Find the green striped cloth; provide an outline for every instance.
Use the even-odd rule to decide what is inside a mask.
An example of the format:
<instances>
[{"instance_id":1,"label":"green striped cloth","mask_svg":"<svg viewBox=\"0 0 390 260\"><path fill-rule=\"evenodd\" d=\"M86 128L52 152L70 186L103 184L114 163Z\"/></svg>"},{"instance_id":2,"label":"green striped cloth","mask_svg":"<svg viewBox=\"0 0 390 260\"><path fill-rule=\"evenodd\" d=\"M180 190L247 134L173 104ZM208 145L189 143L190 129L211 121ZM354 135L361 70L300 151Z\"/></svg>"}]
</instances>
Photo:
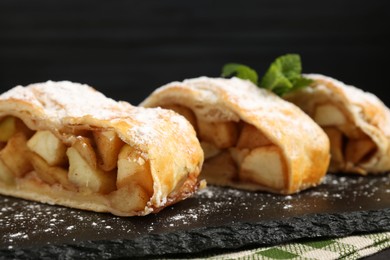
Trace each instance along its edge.
<instances>
[{"instance_id":1,"label":"green striped cloth","mask_svg":"<svg viewBox=\"0 0 390 260\"><path fill-rule=\"evenodd\" d=\"M228 259L306 259L357 259L374 254L385 249L390 248L390 232L383 232L380 233L357 235L340 238L330 239L321 239L296 242L269 247L265 247L249 250L219 255L209 256L201 259L213 259L217 260Z\"/></svg>"}]
</instances>

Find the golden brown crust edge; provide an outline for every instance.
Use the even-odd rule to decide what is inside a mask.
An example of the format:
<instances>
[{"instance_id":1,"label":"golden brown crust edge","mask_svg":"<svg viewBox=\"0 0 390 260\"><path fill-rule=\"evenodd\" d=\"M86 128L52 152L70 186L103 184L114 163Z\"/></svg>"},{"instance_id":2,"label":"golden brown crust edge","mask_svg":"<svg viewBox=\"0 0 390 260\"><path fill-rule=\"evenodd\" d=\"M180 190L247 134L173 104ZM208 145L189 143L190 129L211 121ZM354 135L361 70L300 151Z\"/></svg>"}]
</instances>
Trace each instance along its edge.
<instances>
[{"instance_id":1,"label":"golden brown crust edge","mask_svg":"<svg viewBox=\"0 0 390 260\"><path fill-rule=\"evenodd\" d=\"M76 137L74 133L88 129L109 129L115 131L123 142L134 148L150 161L150 169L153 180L153 194L144 209L130 212L117 211L110 203L104 195L97 194L83 194L83 199L78 192L65 190L55 185L48 185L35 180L34 173L25 175L32 175L22 181L17 180L15 186L11 188L0 183L0 193L7 195L38 201L100 212L109 212L121 216L144 215L158 211L169 205L186 198L195 192L198 186L198 177L203 160L203 153L192 127L182 116L167 110L138 108L124 102L117 102L106 97L89 86L68 82L50 82L35 84L25 87L18 86L0 96L0 118L11 116L19 118L33 131L48 130L70 145Z\"/></svg>"}]
</instances>

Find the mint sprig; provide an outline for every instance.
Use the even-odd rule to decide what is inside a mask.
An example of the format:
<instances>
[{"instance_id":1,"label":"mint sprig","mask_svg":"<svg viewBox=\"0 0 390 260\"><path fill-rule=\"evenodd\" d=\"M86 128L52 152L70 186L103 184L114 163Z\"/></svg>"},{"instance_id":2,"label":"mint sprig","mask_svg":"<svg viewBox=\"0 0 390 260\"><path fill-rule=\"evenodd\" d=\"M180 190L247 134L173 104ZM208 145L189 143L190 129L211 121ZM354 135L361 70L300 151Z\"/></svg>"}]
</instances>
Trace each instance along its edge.
<instances>
[{"instance_id":1,"label":"mint sprig","mask_svg":"<svg viewBox=\"0 0 390 260\"><path fill-rule=\"evenodd\" d=\"M277 58L270 66L262 78L259 85L257 81L258 76L255 70L245 65L235 63L231 64L227 64L222 68L222 77L236 76L242 79L247 79L262 88L265 88L281 96L285 94L307 86L311 84L312 80L302 77L302 68L300 56L296 54L287 54ZM252 80L256 77L256 81Z\"/></svg>"},{"instance_id":2,"label":"mint sprig","mask_svg":"<svg viewBox=\"0 0 390 260\"><path fill-rule=\"evenodd\" d=\"M256 71L245 65L236 63L227 63L229 64L225 64L222 70L222 77L231 77L235 76L242 79L246 79L257 85L258 83L258 75Z\"/></svg>"}]
</instances>

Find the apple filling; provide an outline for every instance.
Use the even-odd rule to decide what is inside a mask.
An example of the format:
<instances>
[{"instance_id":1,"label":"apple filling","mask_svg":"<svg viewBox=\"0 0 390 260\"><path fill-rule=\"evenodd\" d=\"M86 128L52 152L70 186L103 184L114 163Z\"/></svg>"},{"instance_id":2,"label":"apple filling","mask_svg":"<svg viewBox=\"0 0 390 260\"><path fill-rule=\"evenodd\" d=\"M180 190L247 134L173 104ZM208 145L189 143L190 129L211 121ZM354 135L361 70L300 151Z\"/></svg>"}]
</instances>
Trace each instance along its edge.
<instances>
[{"instance_id":1,"label":"apple filling","mask_svg":"<svg viewBox=\"0 0 390 260\"><path fill-rule=\"evenodd\" d=\"M284 157L279 147L273 143L259 130L254 126L243 121L237 122L228 121L222 122L212 122L197 118L194 112L190 109L184 106L176 105L163 106L164 108L171 109L187 118L197 131L197 135L203 149L205 160L201 174L204 176L209 183L214 184L222 185L228 182L245 183L254 183L277 190L284 189L287 184L287 175L285 167Z\"/></svg>"},{"instance_id":2,"label":"apple filling","mask_svg":"<svg viewBox=\"0 0 390 260\"><path fill-rule=\"evenodd\" d=\"M330 170L350 168L358 165L367 162L376 151L377 148L374 142L364 133L358 128L354 126L354 124L350 123L346 113L339 107L335 104L328 103L322 104L316 106L313 117L316 122L322 127L330 139L331 149L331 163Z\"/></svg>"},{"instance_id":3,"label":"apple filling","mask_svg":"<svg viewBox=\"0 0 390 260\"><path fill-rule=\"evenodd\" d=\"M33 182L37 185L47 185L71 192L76 192L84 194L94 194L101 195L108 199L113 208L123 212L140 211L144 209L153 194L153 182L149 163L138 150L123 142L113 130L90 129L83 131L84 135L60 135L47 130L31 131L19 118L8 116L0 120L0 182L6 185L16 185L20 182L27 181Z\"/></svg>"}]
</instances>

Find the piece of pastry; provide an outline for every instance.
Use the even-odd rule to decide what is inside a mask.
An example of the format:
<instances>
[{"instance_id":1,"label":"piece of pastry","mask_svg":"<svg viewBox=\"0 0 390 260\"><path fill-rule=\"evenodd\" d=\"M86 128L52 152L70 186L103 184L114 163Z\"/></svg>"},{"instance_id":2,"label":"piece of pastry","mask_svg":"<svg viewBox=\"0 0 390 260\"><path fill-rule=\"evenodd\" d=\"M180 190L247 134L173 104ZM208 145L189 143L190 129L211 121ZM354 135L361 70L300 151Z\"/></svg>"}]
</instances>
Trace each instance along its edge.
<instances>
[{"instance_id":1,"label":"piece of pastry","mask_svg":"<svg viewBox=\"0 0 390 260\"><path fill-rule=\"evenodd\" d=\"M147 107L159 107L171 109L185 116L195 128L205 154L205 161L201 176L206 178L209 184L220 185L252 190L262 190L284 194L290 194L319 184L322 178L326 174L329 162L329 141L326 135L316 123L295 105L285 101L274 94L264 89L260 89L249 81L236 78L230 79L201 77L180 82L173 82L154 91L141 105Z\"/></svg>"},{"instance_id":2,"label":"piece of pastry","mask_svg":"<svg viewBox=\"0 0 390 260\"><path fill-rule=\"evenodd\" d=\"M158 211L167 206L190 196L199 186L198 177L203 161L203 152L192 127L185 118L171 111L159 109L150 109L135 107L125 102L117 102L106 97L89 86L65 81L61 82L49 82L30 85L26 87L18 86L0 95L0 194L42 202L101 212L109 212L121 216L144 215Z\"/></svg>"},{"instance_id":3,"label":"piece of pastry","mask_svg":"<svg viewBox=\"0 0 390 260\"><path fill-rule=\"evenodd\" d=\"M314 80L310 86L288 94L283 97L297 105L312 117L324 130L328 134L331 144L331 151L332 157L329 171L336 172L357 173L361 174L376 173L384 172L390 170L390 111L377 97L370 93L361 90L352 86L348 86L341 82L332 78L316 74L309 74L304 77Z\"/></svg>"}]
</instances>

